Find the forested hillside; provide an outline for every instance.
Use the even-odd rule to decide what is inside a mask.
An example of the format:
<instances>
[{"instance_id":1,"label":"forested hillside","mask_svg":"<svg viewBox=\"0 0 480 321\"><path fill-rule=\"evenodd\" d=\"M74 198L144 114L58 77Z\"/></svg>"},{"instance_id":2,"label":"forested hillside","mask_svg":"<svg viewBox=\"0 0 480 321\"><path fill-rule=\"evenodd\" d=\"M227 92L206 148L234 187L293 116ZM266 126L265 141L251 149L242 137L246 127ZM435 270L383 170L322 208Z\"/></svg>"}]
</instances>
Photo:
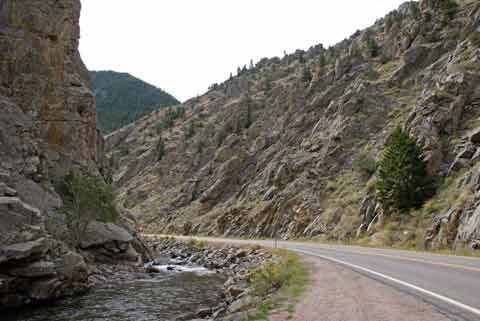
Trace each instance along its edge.
<instances>
[{"instance_id":1,"label":"forested hillside","mask_svg":"<svg viewBox=\"0 0 480 321\"><path fill-rule=\"evenodd\" d=\"M175 105L179 103L177 99L161 89L155 87L127 73L119 73L111 71L92 71L91 75L97 103L97 110L99 126L104 134L109 133L114 130L124 126L130 123L144 115L153 111L161 107Z\"/></svg>"}]
</instances>

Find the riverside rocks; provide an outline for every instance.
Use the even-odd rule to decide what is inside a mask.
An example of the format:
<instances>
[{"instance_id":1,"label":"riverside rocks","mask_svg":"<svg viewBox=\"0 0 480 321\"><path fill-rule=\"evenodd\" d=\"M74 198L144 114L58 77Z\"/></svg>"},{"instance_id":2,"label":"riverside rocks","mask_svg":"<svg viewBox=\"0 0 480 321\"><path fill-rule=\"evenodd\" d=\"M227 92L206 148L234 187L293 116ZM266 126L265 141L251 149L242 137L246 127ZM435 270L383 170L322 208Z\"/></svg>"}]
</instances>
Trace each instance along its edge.
<instances>
[{"instance_id":1,"label":"riverside rocks","mask_svg":"<svg viewBox=\"0 0 480 321\"><path fill-rule=\"evenodd\" d=\"M225 321L234 320L240 316L243 318L249 309L254 309L258 303L262 302L265 298L255 296L249 283L248 278L252 270L260 267L269 262L277 262L279 258L273 255L265 249L258 247L242 247L231 245L214 245L157 237L149 237L146 242L153 248L158 264L164 264L192 266L202 266L221 274L225 275L226 279L224 286L224 300L215 307L206 310L198 311L194 317L202 319ZM149 271L155 272L155 268Z\"/></svg>"}]
</instances>

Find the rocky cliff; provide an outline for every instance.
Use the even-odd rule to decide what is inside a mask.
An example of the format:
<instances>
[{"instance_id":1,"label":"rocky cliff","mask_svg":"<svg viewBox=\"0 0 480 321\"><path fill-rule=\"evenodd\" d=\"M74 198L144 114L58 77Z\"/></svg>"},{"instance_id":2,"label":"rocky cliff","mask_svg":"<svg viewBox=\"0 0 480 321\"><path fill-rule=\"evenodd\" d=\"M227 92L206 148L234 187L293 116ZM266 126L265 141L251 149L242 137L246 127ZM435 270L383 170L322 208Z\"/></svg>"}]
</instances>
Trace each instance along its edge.
<instances>
[{"instance_id":1,"label":"rocky cliff","mask_svg":"<svg viewBox=\"0 0 480 321\"><path fill-rule=\"evenodd\" d=\"M431 246L438 247L473 244L480 238L479 149L480 85L480 3L476 1L423 0L419 2L408 2L370 27L327 49L320 45L279 58L263 59L254 67L221 84L212 86L208 93L169 110L158 111L110 135L106 140L111 160L116 169L114 180L118 190L118 201L135 214L144 230L173 233L244 236L319 237L336 240L359 239L371 243ZM424 146L431 174L441 183L436 195L421 208L401 217L382 212L375 199L373 166L389 135L399 125Z\"/></svg>"},{"instance_id":2,"label":"rocky cliff","mask_svg":"<svg viewBox=\"0 0 480 321\"><path fill-rule=\"evenodd\" d=\"M30 0L26 1L2 0L0 4L0 273L0 306L14 306L63 296L85 290L88 286L89 271L84 258L90 247L98 248L109 242L121 244L126 249L133 240L123 228L99 224L91 226L84 253L68 243L68 232L57 211L62 205L62 200L56 190L61 185L66 174L73 170L81 170L97 176L104 171L103 158L103 139L98 133L96 126L95 98L90 87L89 75L78 53L80 0ZM65 238L56 237L63 230Z\"/></svg>"}]
</instances>

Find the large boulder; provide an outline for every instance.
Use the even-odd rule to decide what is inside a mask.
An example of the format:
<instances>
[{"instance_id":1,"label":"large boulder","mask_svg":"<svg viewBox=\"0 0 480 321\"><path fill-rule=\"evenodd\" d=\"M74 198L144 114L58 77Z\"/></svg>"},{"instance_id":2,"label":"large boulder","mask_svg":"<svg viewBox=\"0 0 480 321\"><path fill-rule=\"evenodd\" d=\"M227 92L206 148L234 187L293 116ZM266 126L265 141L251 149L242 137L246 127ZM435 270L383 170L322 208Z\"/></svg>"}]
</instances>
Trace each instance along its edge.
<instances>
[{"instance_id":1,"label":"large boulder","mask_svg":"<svg viewBox=\"0 0 480 321\"><path fill-rule=\"evenodd\" d=\"M2 263L19 260L25 259L34 256L40 256L44 254L48 249L47 242L45 238L41 238L34 241L14 244L0 248L0 264Z\"/></svg>"},{"instance_id":2,"label":"large boulder","mask_svg":"<svg viewBox=\"0 0 480 321\"><path fill-rule=\"evenodd\" d=\"M106 244L111 242L115 242L120 244L125 243L130 243L133 239L132 235L128 231L123 228L116 225L112 223L103 223L94 221L89 224L80 245L83 249L87 249L93 247L102 246Z\"/></svg>"},{"instance_id":3,"label":"large boulder","mask_svg":"<svg viewBox=\"0 0 480 321\"><path fill-rule=\"evenodd\" d=\"M92 252L94 255L93 259L97 261L112 263L116 262L120 260L126 261L137 262L141 261L141 256L137 253L132 244L134 243L135 239L126 229L112 223L103 223L94 221L89 224L80 245L82 249Z\"/></svg>"}]
</instances>

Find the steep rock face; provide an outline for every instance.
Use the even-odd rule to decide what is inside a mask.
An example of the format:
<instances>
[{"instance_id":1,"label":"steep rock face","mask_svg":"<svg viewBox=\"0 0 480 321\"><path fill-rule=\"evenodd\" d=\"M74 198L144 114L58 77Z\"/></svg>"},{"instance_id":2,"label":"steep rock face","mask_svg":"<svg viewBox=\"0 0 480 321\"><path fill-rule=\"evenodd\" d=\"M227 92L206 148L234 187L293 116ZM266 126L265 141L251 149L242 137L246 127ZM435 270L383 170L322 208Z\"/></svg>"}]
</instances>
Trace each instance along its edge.
<instances>
[{"instance_id":1,"label":"steep rock face","mask_svg":"<svg viewBox=\"0 0 480 321\"><path fill-rule=\"evenodd\" d=\"M17 111L24 115L34 137L42 139L37 144L36 149L52 151L47 155L38 154L31 157L37 157L42 161L37 164L39 175L43 171L56 172L59 164L61 170L74 160L82 165L86 165L96 162L101 154L97 149L97 137L95 103L93 94L90 88L89 75L81 60L78 50L80 1L3 1L0 5L0 18L1 28L0 41L1 95L17 107Z\"/></svg>"},{"instance_id":2,"label":"steep rock face","mask_svg":"<svg viewBox=\"0 0 480 321\"><path fill-rule=\"evenodd\" d=\"M55 188L63 181L64 175L73 169L82 169L98 175L103 169L103 138L97 133L95 101L89 82L89 75L81 60L78 50L80 0L29 0L25 1L1 0L0 8L0 306L16 306L41 300L48 300L83 291L88 287L88 268L83 255L65 239L57 237L58 232L66 230L65 224L55 212L63 203Z\"/></svg>"},{"instance_id":3,"label":"steep rock face","mask_svg":"<svg viewBox=\"0 0 480 321\"><path fill-rule=\"evenodd\" d=\"M171 110L155 112L123 130L111 134L107 140L111 159L116 168L114 180L118 190L118 201L134 213L145 230L179 233L248 236L271 236L278 234L284 237L319 236L331 239L348 239L366 236L372 242L392 240L409 246L421 232L426 232L426 244L432 245L431 239L438 239L450 246L454 241L446 241L435 224L444 211L455 206L465 207L464 201L476 197L474 193L463 198L457 197L447 204L442 201L442 189L451 188L457 192L463 189L455 183L463 170L473 171L478 160L476 144L468 143L468 133L476 128L480 95L479 44L480 4L476 1L466 1L454 11L445 10L444 0L432 0L406 3L371 27L328 49L319 45L305 52L299 51L283 58L263 59L255 67L219 85L214 85L208 93ZM390 133L397 126L403 127L425 147L430 173L446 183L426 208L412 214L412 223L398 226L388 234L382 230L392 225L390 213L382 213L375 200L372 178L356 168L354 161L361 156L372 162L378 155ZM458 223L452 230L460 243L473 243L478 235L477 214L460 211ZM434 229L423 231L431 223Z\"/></svg>"}]
</instances>

